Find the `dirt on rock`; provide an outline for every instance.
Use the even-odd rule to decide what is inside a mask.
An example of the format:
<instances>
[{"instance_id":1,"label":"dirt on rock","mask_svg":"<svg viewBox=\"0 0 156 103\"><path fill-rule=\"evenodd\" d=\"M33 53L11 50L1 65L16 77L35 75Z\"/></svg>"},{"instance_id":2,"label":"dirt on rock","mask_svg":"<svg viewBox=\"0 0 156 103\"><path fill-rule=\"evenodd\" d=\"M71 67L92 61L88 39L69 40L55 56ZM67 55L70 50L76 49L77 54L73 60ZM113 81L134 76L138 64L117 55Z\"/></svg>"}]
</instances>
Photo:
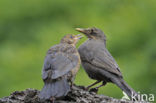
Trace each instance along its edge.
<instances>
[{"instance_id":1,"label":"dirt on rock","mask_svg":"<svg viewBox=\"0 0 156 103\"><path fill-rule=\"evenodd\" d=\"M85 87L81 86L73 86L72 90L69 92L67 96L59 100L56 100L55 103L133 103L132 101L124 100L114 99L114 98L102 95L99 95L93 92L89 92L84 90L83 88ZM27 89L23 91L17 91L13 92L10 96L6 97L0 99L0 103L51 103L51 101L47 100L40 100L38 97L38 95L40 91L35 89Z\"/></svg>"}]
</instances>

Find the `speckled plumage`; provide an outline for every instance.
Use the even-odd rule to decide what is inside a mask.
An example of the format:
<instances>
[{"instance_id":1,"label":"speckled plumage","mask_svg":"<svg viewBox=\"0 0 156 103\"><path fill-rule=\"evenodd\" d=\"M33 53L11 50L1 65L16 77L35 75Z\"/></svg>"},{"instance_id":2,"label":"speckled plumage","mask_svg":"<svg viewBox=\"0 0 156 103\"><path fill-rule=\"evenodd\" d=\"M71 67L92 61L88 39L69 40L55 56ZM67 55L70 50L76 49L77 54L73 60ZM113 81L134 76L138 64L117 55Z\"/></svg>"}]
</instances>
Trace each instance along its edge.
<instances>
[{"instance_id":1,"label":"speckled plumage","mask_svg":"<svg viewBox=\"0 0 156 103\"><path fill-rule=\"evenodd\" d=\"M42 78L45 84L39 96L42 99L49 99L52 97L59 98L65 96L70 90L70 86L71 86L77 72L79 68L81 62L79 54L75 46L77 42L73 41L74 42L68 42L68 41L73 39L77 36L73 36L67 35L61 41L61 43L53 46L49 49L45 58L44 65L42 71ZM75 40L77 40L76 38ZM65 43L64 41L65 39Z\"/></svg>"},{"instance_id":2,"label":"speckled plumage","mask_svg":"<svg viewBox=\"0 0 156 103\"><path fill-rule=\"evenodd\" d=\"M61 76L66 74L73 69L78 65L80 64L79 61L80 63L79 55L76 48L73 46L68 44L64 44L63 43L56 45L52 47L48 50L47 55L45 59L45 65L44 63L43 73L42 75L44 80L49 79L55 79L60 77ZM48 73L50 73L46 71L49 69L53 72L52 73L49 78L48 76Z\"/></svg>"}]
</instances>

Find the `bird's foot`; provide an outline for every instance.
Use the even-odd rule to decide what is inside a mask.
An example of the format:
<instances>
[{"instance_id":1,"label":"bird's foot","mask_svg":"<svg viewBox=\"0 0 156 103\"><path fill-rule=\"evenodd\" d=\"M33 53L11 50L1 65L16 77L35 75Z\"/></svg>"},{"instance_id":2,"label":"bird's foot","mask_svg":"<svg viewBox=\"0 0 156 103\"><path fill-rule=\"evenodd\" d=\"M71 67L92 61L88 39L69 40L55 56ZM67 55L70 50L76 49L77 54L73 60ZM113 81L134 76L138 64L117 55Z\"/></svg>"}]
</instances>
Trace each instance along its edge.
<instances>
[{"instance_id":1,"label":"bird's foot","mask_svg":"<svg viewBox=\"0 0 156 103\"><path fill-rule=\"evenodd\" d=\"M50 98L51 103L54 103L55 102L55 98L53 97Z\"/></svg>"},{"instance_id":2,"label":"bird's foot","mask_svg":"<svg viewBox=\"0 0 156 103\"><path fill-rule=\"evenodd\" d=\"M71 84L70 86L71 90L73 88L73 84Z\"/></svg>"},{"instance_id":3,"label":"bird's foot","mask_svg":"<svg viewBox=\"0 0 156 103\"><path fill-rule=\"evenodd\" d=\"M88 87L84 87L85 92L86 91L89 91L89 88Z\"/></svg>"},{"instance_id":4,"label":"bird's foot","mask_svg":"<svg viewBox=\"0 0 156 103\"><path fill-rule=\"evenodd\" d=\"M98 88L92 88L88 91L91 92L97 93L98 92Z\"/></svg>"}]
</instances>

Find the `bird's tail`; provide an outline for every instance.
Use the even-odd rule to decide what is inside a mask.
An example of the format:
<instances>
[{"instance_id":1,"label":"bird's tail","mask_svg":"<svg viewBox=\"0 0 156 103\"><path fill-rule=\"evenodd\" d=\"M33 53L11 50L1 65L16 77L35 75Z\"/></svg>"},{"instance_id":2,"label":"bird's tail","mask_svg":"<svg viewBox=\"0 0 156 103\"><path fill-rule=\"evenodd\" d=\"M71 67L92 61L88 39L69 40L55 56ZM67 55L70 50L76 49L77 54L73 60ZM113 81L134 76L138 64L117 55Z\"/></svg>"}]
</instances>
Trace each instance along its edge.
<instances>
[{"instance_id":1,"label":"bird's tail","mask_svg":"<svg viewBox=\"0 0 156 103\"><path fill-rule=\"evenodd\" d=\"M54 81L49 82L44 84L44 86L39 95L39 98L42 99L50 99L52 97L56 97L57 98L62 97L67 95L67 94L70 90L70 86L67 81L67 79L63 78L62 79Z\"/></svg>"},{"instance_id":2,"label":"bird's tail","mask_svg":"<svg viewBox=\"0 0 156 103\"><path fill-rule=\"evenodd\" d=\"M117 81L114 81L116 85L124 91L131 99L132 100L137 101L138 99L138 93L133 90L123 79L121 79Z\"/></svg>"}]
</instances>

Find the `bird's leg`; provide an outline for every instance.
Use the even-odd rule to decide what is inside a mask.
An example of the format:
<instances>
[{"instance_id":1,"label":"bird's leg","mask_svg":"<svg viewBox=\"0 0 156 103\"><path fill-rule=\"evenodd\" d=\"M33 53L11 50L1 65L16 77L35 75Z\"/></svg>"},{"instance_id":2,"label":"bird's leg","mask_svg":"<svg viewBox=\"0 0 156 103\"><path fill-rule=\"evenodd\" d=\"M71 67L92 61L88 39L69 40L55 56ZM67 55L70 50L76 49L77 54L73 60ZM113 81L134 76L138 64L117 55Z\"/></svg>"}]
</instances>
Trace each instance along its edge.
<instances>
[{"instance_id":1,"label":"bird's leg","mask_svg":"<svg viewBox=\"0 0 156 103\"><path fill-rule=\"evenodd\" d=\"M70 83L70 88L72 88L74 84L72 81L70 81L71 85Z\"/></svg>"},{"instance_id":2,"label":"bird's leg","mask_svg":"<svg viewBox=\"0 0 156 103\"><path fill-rule=\"evenodd\" d=\"M73 82L75 78L75 76L72 76L70 80L69 79L70 83L70 88L72 88L74 84L74 82Z\"/></svg>"},{"instance_id":3,"label":"bird's leg","mask_svg":"<svg viewBox=\"0 0 156 103\"><path fill-rule=\"evenodd\" d=\"M94 88L90 89L90 92L94 92L97 93L99 88L107 84L106 83L104 80L103 83L100 85Z\"/></svg>"},{"instance_id":4,"label":"bird's leg","mask_svg":"<svg viewBox=\"0 0 156 103\"><path fill-rule=\"evenodd\" d=\"M90 88L95 85L101 82L102 81L96 81L96 82L92 84L85 88L85 90L87 90L88 92L89 88Z\"/></svg>"},{"instance_id":5,"label":"bird's leg","mask_svg":"<svg viewBox=\"0 0 156 103\"><path fill-rule=\"evenodd\" d=\"M94 88L99 89L101 87L106 85L106 82L103 82L102 85L100 85Z\"/></svg>"}]
</instances>

